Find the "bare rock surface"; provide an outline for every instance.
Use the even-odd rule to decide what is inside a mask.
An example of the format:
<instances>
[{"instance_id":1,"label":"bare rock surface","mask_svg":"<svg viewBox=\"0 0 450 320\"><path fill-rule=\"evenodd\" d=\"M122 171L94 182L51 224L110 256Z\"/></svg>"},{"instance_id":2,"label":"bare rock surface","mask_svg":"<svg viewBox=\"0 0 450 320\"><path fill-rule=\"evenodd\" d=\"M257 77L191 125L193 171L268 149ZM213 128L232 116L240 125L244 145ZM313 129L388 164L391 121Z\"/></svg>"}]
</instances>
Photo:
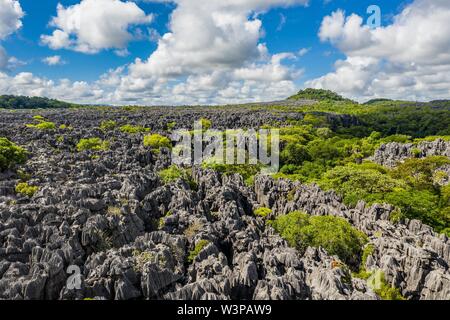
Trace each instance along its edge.
<instances>
[{"instance_id":1,"label":"bare rock surface","mask_svg":"<svg viewBox=\"0 0 450 320\"><path fill-rule=\"evenodd\" d=\"M403 144L395 142L384 144L377 150L372 158L373 161L381 165L391 167L395 166L399 162L403 161L406 159L415 157L418 158L422 158L430 156L445 156L450 157L450 141L446 141L442 139L438 139L434 141L426 141L420 142L416 145L412 143Z\"/></svg>"}]
</instances>

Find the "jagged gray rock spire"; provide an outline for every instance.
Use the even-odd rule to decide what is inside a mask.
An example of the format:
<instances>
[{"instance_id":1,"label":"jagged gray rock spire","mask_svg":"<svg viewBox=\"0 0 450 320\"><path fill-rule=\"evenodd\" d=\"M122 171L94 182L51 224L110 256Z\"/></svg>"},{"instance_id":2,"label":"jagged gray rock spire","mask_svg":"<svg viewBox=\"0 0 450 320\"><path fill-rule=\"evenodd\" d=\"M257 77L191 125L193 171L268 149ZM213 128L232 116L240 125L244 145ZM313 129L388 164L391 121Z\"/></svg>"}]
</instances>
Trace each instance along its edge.
<instances>
[{"instance_id":1,"label":"jagged gray rock spire","mask_svg":"<svg viewBox=\"0 0 450 320\"><path fill-rule=\"evenodd\" d=\"M381 165L392 167L406 159L415 157L418 158L422 158L430 156L445 156L450 157L450 141L446 141L442 139L437 139L433 141L422 141L417 144L409 143L405 144L401 143L393 142L387 144L383 144L375 153L371 160Z\"/></svg>"}]
</instances>

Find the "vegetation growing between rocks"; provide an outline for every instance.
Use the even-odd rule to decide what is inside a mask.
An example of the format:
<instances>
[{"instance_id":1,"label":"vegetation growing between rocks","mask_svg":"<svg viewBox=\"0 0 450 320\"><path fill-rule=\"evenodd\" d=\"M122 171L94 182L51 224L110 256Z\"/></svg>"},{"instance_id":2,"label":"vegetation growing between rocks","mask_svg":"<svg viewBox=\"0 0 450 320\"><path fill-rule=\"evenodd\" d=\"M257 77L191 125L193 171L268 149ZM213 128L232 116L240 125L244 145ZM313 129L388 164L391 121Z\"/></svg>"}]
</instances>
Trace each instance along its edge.
<instances>
[{"instance_id":1,"label":"vegetation growing between rocks","mask_svg":"<svg viewBox=\"0 0 450 320\"><path fill-rule=\"evenodd\" d=\"M172 143L169 138L166 137L158 134L153 134L144 137L144 146L149 147L154 150L158 151L162 148L172 148Z\"/></svg>"},{"instance_id":2,"label":"vegetation growing between rocks","mask_svg":"<svg viewBox=\"0 0 450 320\"><path fill-rule=\"evenodd\" d=\"M77 149L79 152L86 151L104 151L109 149L109 144L108 142L96 137L92 138L84 139L81 139L77 145Z\"/></svg>"},{"instance_id":3,"label":"vegetation growing between rocks","mask_svg":"<svg viewBox=\"0 0 450 320\"><path fill-rule=\"evenodd\" d=\"M209 130L212 126L212 121L208 120L210 119L201 118L199 121L199 122L201 125L203 130Z\"/></svg>"},{"instance_id":4,"label":"vegetation growing between rocks","mask_svg":"<svg viewBox=\"0 0 450 320\"><path fill-rule=\"evenodd\" d=\"M386 203L391 204L398 208L396 220L400 220L403 218L418 219L431 226L437 231L447 233L450 226L450 216L448 215L450 204L447 193L448 186L440 186L434 182L434 171L446 164L450 164L450 160L445 157L430 157L421 159L409 159L392 170L372 163L366 163L359 165L352 164L345 166L336 167L326 172L318 182L321 187L327 190L332 189L343 195L345 204L353 206L360 200L365 200L368 204L379 203Z\"/></svg>"},{"instance_id":5,"label":"vegetation growing between rocks","mask_svg":"<svg viewBox=\"0 0 450 320\"><path fill-rule=\"evenodd\" d=\"M261 171L262 165L252 165L244 164L240 165L236 164L235 165L229 164L220 164L212 162L206 162L201 166L205 169L211 169L224 175L238 174L242 176L246 185L249 186L253 185L255 175Z\"/></svg>"},{"instance_id":6,"label":"vegetation growing between rocks","mask_svg":"<svg viewBox=\"0 0 450 320\"><path fill-rule=\"evenodd\" d=\"M172 183L180 179L187 183L191 189L192 190L197 190L197 185L192 176L192 173L187 169L181 168L175 165L172 165L166 169L162 170L159 172L159 176L163 182L163 183L167 184Z\"/></svg>"},{"instance_id":7,"label":"vegetation growing between rocks","mask_svg":"<svg viewBox=\"0 0 450 320\"><path fill-rule=\"evenodd\" d=\"M36 123L34 124L26 124L26 127L41 130L55 130L56 128L56 124L53 122L47 121L44 117L40 115L37 115L32 118L34 119Z\"/></svg>"},{"instance_id":8,"label":"vegetation growing between rocks","mask_svg":"<svg viewBox=\"0 0 450 320\"><path fill-rule=\"evenodd\" d=\"M22 183L18 183L15 189L16 192L20 194L24 195L31 198L39 189L39 187L35 186L31 186L26 182L20 182Z\"/></svg>"},{"instance_id":9,"label":"vegetation growing between rocks","mask_svg":"<svg viewBox=\"0 0 450 320\"><path fill-rule=\"evenodd\" d=\"M0 136L0 172L11 168L16 165L21 164L25 162L27 157L27 153L25 149L15 144L6 138Z\"/></svg>"},{"instance_id":10,"label":"vegetation growing between rocks","mask_svg":"<svg viewBox=\"0 0 450 320\"><path fill-rule=\"evenodd\" d=\"M272 213L272 210L269 208L263 207L262 207L255 209L254 212L255 215L260 217L265 218Z\"/></svg>"},{"instance_id":11,"label":"vegetation growing between rocks","mask_svg":"<svg viewBox=\"0 0 450 320\"><path fill-rule=\"evenodd\" d=\"M117 126L117 122L113 120L104 120L106 121L102 121L100 125L100 129L103 131L109 131L114 130Z\"/></svg>"},{"instance_id":12,"label":"vegetation growing between rocks","mask_svg":"<svg viewBox=\"0 0 450 320\"><path fill-rule=\"evenodd\" d=\"M293 212L289 214L280 216L270 223L277 232L288 242L290 246L297 248L303 254L308 247L323 247L330 255L336 255L348 265L354 268L359 265L359 261L363 252L362 247L368 240L364 234L353 227L345 220L341 218L332 216L313 216L300 212Z\"/></svg>"},{"instance_id":13,"label":"vegetation growing between rocks","mask_svg":"<svg viewBox=\"0 0 450 320\"><path fill-rule=\"evenodd\" d=\"M188 261L188 263L192 263L201 251L210 244L210 242L206 240L200 240L195 246L194 250L190 251L187 259Z\"/></svg>"},{"instance_id":14,"label":"vegetation growing between rocks","mask_svg":"<svg viewBox=\"0 0 450 320\"><path fill-rule=\"evenodd\" d=\"M441 172L439 177L439 168L450 163L447 157L412 158L392 169L378 165L367 160L381 145L392 142L417 144L423 141L433 141L441 137L417 139L407 135L399 134L384 136L379 132L372 132L369 136L362 138L339 134L327 127L317 128L310 124L296 123L280 130L280 138L282 145L280 156L281 164L280 172L273 177L278 178L286 178L304 183L316 183L326 190L334 190L343 196L346 205L354 206L360 200L365 200L368 204L381 203L392 204L398 208L394 220L398 221L405 218L418 219L431 226L437 231L449 234L450 223L449 210L450 203L445 196L446 187L435 183L439 179L446 179L446 173Z\"/></svg>"},{"instance_id":15,"label":"vegetation growing between rocks","mask_svg":"<svg viewBox=\"0 0 450 320\"><path fill-rule=\"evenodd\" d=\"M148 128L146 128L142 126L136 125L132 125L126 124L128 125L121 126L119 129L121 132L129 134L135 134L148 132L151 130Z\"/></svg>"},{"instance_id":16,"label":"vegetation growing between rocks","mask_svg":"<svg viewBox=\"0 0 450 320\"><path fill-rule=\"evenodd\" d=\"M370 273L370 277L368 280L368 284L371 289L383 300L405 300L401 293L399 289L392 286L386 281L385 275L380 269Z\"/></svg>"}]
</instances>

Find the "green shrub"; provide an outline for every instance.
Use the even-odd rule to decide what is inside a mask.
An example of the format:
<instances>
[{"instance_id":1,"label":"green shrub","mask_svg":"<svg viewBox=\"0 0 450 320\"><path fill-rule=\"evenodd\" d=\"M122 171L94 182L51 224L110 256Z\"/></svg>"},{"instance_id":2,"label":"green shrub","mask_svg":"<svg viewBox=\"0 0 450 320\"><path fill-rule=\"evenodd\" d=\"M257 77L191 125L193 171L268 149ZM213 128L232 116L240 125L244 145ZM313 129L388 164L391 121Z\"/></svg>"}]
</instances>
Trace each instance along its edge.
<instances>
[{"instance_id":1,"label":"green shrub","mask_svg":"<svg viewBox=\"0 0 450 320\"><path fill-rule=\"evenodd\" d=\"M391 222L391 223L395 224L401 222L405 217L405 216L400 208L395 208L391 213L389 219Z\"/></svg>"},{"instance_id":2,"label":"green shrub","mask_svg":"<svg viewBox=\"0 0 450 320\"><path fill-rule=\"evenodd\" d=\"M199 122L202 126L202 129L205 130L209 130L212 126L212 122L210 120L203 118L199 120Z\"/></svg>"},{"instance_id":3,"label":"green shrub","mask_svg":"<svg viewBox=\"0 0 450 320\"><path fill-rule=\"evenodd\" d=\"M17 170L17 174L19 178L21 181L25 182L31 179L31 174L28 173L22 170Z\"/></svg>"},{"instance_id":4,"label":"green shrub","mask_svg":"<svg viewBox=\"0 0 450 320\"><path fill-rule=\"evenodd\" d=\"M196 245L194 249L195 250L190 251L188 258L187 258L189 263L192 263L194 260L203 249L210 244L210 242L206 240L200 240Z\"/></svg>"},{"instance_id":5,"label":"green shrub","mask_svg":"<svg viewBox=\"0 0 450 320\"><path fill-rule=\"evenodd\" d=\"M304 117L303 121L305 124L309 124L316 128L322 127L326 126L327 122L326 118L324 116L320 116L312 114L306 114Z\"/></svg>"},{"instance_id":6,"label":"green shrub","mask_svg":"<svg viewBox=\"0 0 450 320\"><path fill-rule=\"evenodd\" d=\"M319 128L316 130L316 134L321 138L326 139L326 138L330 138L333 134L332 130L326 127L322 127L324 128Z\"/></svg>"},{"instance_id":7,"label":"green shrub","mask_svg":"<svg viewBox=\"0 0 450 320\"><path fill-rule=\"evenodd\" d=\"M442 230L441 233L446 235L446 236L450 238L450 228L446 228Z\"/></svg>"},{"instance_id":8,"label":"green shrub","mask_svg":"<svg viewBox=\"0 0 450 320\"><path fill-rule=\"evenodd\" d=\"M272 213L272 210L269 208L263 207L261 207L254 210L254 214L257 216L259 216L265 218Z\"/></svg>"},{"instance_id":9,"label":"green shrub","mask_svg":"<svg viewBox=\"0 0 450 320\"><path fill-rule=\"evenodd\" d=\"M450 221L445 221L441 215L438 205L439 201L439 197L431 192L426 190L421 191L409 189L410 190L401 190L392 192L385 195L385 202L393 205L400 209L403 217L411 219L418 219L439 231L446 227Z\"/></svg>"},{"instance_id":10,"label":"green shrub","mask_svg":"<svg viewBox=\"0 0 450 320\"><path fill-rule=\"evenodd\" d=\"M383 300L405 300L401 293L399 289L393 287L386 282L385 275L381 270L377 270L371 275L368 281L369 287Z\"/></svg>"},{"instance_id":11,"label":"green shrub","mask_svg":"<svg viewBox=\"0 0 450 320\"><path fill-rule=\"evenodd\" d=\"M271 224L278 233L293 247L297 248L300 252L304 252L308 247L323 247L330 255L336 255L347 264L354 267L359 265L359 261L362 254L362 247L367 241L367 237L361 232L352 227L351 224L342 218L331 216L310 216L301 212L293 212L289 214L277 217Z\"/></svg>"},{"instance_id":12,"label":"green shrub","mask_svg":"<svg viewBox=\"0 0 450 320\"><path fill-rule=\"evenodd\" d=\"M427 158L417 159L414 158L405 160L405 161L394 168L391 174L393 178L405 180L410 186L418 190L425 190L434 191L435 188L434 183L435 182L433 177L436 170L443 166L450 164L450 160L448 157L438 156L425 157Z\"/></svg>"},{"instance_id":13,"label":"green shrub","mask_svg":"<svg viewBox=\"0 0 450 320\"><path fill-rule=\"evenodd\" d=\"M168 124L167 122L166 129L169 131L171 131L176 127L177 123L178 122L169 122Z\"/></svg>"},{"instance_id":14,"label":"green shrub","mask_svg":"<svg viewBox=\"0 0 450 320\"><path fill-rule=\"evenodd\" d=\"M119 129L121 132L131 134L136 134L141 133L148 132L151 130L148 128L146 128L142 126L135 126L127 124L128 125L121 126Z\"/></svg>"},{"instance_id":15,"label":"green shrub","mask_svg":"<svg viewBox=\"0 0 450 320\"><path fill-rule=\"evenodd\" d=\"M26 160L26 153L25 149L15 144L6 138L0 138L0 171L3 171L13 167L15 165L24 163Z\"/></svg>"},{"instance_id":16,"label":"green shrub","mask_svg":"<svg viewBox=\"0 0 450 320\"><path fill-rule=\"evenodd\" d=\"M40 115L35 115L37 116L33 116L33 119L40 122L43 121L45 121L45 118L44 117Z\"/></svg>"},{"instance_id":17,"label":"green shrub","mask_svg":"<svg viewBox=\"0 0 450 320\"><path fill-rule=\"evenodd\" d=\"M193 180L191 174L186 169L182 169L175 165L173 165L168 168L160 171L159 175L162 181L166 184L171 183L179 179L183 180L189 184L191 189L194 190L197 188L196 184Z\"/></svg>"},{"instance_id":18,"label":"green shrub","mask_svg":"<svg viewBox=\"0 0 450 320\"><path fill-rule=\"evenodd\" d=\"M46 121L42 121L37 124L29 124L25 125L29 128L32 128L40 130L55 130L56 128L56 127L55 123Z\"/></svg>"},{"instance_id":19,"label":"green shrub","mask_svg":"<svg viewBox=\"0 0 450 320\"><path fill-rule=\"evenodd\" d=\"M106 141L104 141L99 138L89 138L87 139L81 139L77 145L77 150L81 152L84 151L104 151L108 149L109 149L109 143Z\"/></svg>"},{"instance_id":20,"label":"green shrub","mask_svg":"<svg viewBox=\"0 0 450 320\"><path fill-rule=\"evenodd\" d=\"M172 143L169 138L166 137L158 134L153 134L144 137L144 146L152 148L154 150L159 150L162 148L172 148Z\"/></svg>"},{"instance_id":21,"label":"green shrub","mask_svg":"<svg viewBox=\"0 0 450 320\"><path fill-rule=\"evenodd\" d=\"M39 189L39 187L35 186L31 186L27 183L26 182L22 182L18 184L17 185L15 189L16 193L18 193L24 195L25 195L31 198Z\"/></svg>"},{"instance_id":22,"label":"green shrub","mask_svg":"<svg viewBox=\"0 0 450 320\"><path fill-rule=\"evenodd\" d=\"M184 177L185 172L181 169L175 165L170 166L170 167L159 172L159 175L163 182L167 184L175 181Z\"/></svg>"},{"instance_id":23,"label":"green shrub","mask_svg":"<svg viewBox=\"0 0 450 320\"><path fill-rule=\"evenodd\" d=\"M109 131L114 130L117 126L117 122L112 120L105 120L107 121L102 121L100 125L100 129L103 131Z\"/></svg>"},{"instance_id":24,"label":"green shrub","mask_svg":"<svg viewBox=\"0 0 450 320\"><path fill-rule=\"evenodd\" d=\"M418 158L422 155L422 151L420 149L416 148L414 148L413 150L412 148L412 153L414 157Z\"/></svg>"},{"instance_id":25,"label":"green shrub","mask_svg":"<svg viewBox=\"0 0 450 320\"><path fill-rule=\"evenodd\" d=\"M359 272L358 273L353 275L354 277L367 280L372 274L372 273L367 271L366 269L366 265L368 257L372 255L374 251L374 245L370 244L364 248L362 255L361 263L359 268Z\"/></svg>"}]
</instances>

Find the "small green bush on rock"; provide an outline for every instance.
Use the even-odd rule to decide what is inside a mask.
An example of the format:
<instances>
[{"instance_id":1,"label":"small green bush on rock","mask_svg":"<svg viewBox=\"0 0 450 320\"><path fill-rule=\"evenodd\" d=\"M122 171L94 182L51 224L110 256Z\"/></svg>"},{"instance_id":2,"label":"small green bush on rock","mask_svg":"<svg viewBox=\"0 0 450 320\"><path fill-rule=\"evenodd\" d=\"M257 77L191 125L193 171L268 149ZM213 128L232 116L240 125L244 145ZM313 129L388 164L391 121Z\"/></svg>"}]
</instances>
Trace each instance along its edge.
<instances>
[{"instance_id":1,"label":"small green bush on rock","mask_svg":"<svg viewBox=\"0 0 450 320\"><path fill-rule=\"evenodd\" d=\"M10 168L15 165L24 163L26 160L26 153L25 149L15 144L6 138L0 138L0 172Z\"/></svg>"},{"instance_id":2,"label":"small green bush on rock","mask_svg":"<svg viewBox=\"0 0 450 320\"><path fill-rule=\"evenodd\" d=\"M42 121L37 124L29 124L25 125L29 128L31 128L41 130L55 130L56 128L56 127L55 123L46 121Z\"/></svg>"},{"instance_id":3,"label":"small green bush on rock","mask_svg":"<svg viewBox=\"0 0 450 320\"><path fill-rule=\"evenodd\" d=\"M27 183L25 182L23 182L16 185L15 191L20 194L27 196L31 198L39 189L39 187L35 186L31 186Z\"/></svg>"},{"instance_id":4,"label":"small green bush on rock","mask_svg":"<svg viewBox=\"0 0 450 320\"><path fill-rule=\"evenodd\" d=\"M198 121L201 125L203 130L209 130L212 126L212 122L210 120L203 118Z\"/></svg>"},{"instance_id":5,"label":"small green bush on rock","mask_svg":"<svg viewBox=\"0 0 450 320\"><path fill-rule=\"evenodd\" d=\"M168 168L160 171L159 175L162 181L166 184L174 182L179 179L181 179L188 183L191 189L194 190L198 187L197 186L191 175L188 171L187 169L182 169L175 165L173 165Z\"/></svg>"},{"instance_id":6,"label":"small green bush on rock","mask_svg":"<svg viewBox=\"0 0 450 320\"><path fill-rule=\"evenodd\" d=\"M120 126L120 131L124 133L131 134L136 134L141 133L148 132L151 130L148 128L146 128L142 126L135 126L127 124L129 125Z\"/></svg>"},{"instance_id":7,"label":"small green bush on rock","mask_svg":"<svg viewBox=\"0 0 450 320\"><path fill-rule=\"evenodd\" d=\"M174 165L168 168L163 170L159 172L159 175L162 181L167 184L175 181L181 178L183 178L184 174L183 170Z\"/></svg>"},{"instance_id":8,"label":"small green bush on rock","mask_svg":"<svg viewBox=\"0 0 450 320\"><path fill-rule=\"evenodd\" d=\"M84 151L102 151L106 150L110 147L109 146L108 142L104 141L99 138L91 138L87 139L81 139L77 145L77 150L81 152Z\"/></svg>"},{"instance_id":9,"label":"small green bush on rock","mask_svg":"<svg viewBox=\"0 0 450 320\"><path fill-rule=\"evenodd\" d=\"M174 128L175 130L175 128L177 124L177 122L173 121L175 122L171 122L167 123L166 128L168 131L172 131Z\"/></svg>"},{"instance_id":10,"label":"small green bush on rock","mask_svg":"<svg viewBox=\"0 0 450 320\"><path fill-rule=\"evenodd\" d=\"M254 210L254 214L257 216L259 216L265 218L272 213L272 210L269 208L263 207L261 207Z\"/></svg>"},{"instance_id":11,"label":"small green bush on rock","mask_svg":"<svg viewBox=\"0 0 450 320\"><path fill-rule=\"evenodd\" d=\"M210 242L206 240L200 240L196 245L194 249L195 250L190 251L188 258L188 262L191 263L194 261L194 260L203 249L210 244Z\"/></svg>"},{"instance_id":12,"label":"small green bush on rock","mask_svg":"<svg viewBox=\"0 0 450 320\"><path fill-rule=\"evenodd\" d=\"M45 118L44 117L40 115L35 115L37 116L33 116L33 119L40 122L41 121L45 121Z\"/></svg>"},{"instance_id":13,"label":"small green bush on rock","mask_svg":"<svg viewBox=\"0 0 450 320\"><path fill-rule=\"evenodd\" d=\"M373 273L368 281L369 287L383 300L405 300L401 293L399 289L394 287L387 283L384 273L380 270L378 270Z\"/></svg>"},{"instance_id":14,"label":"small green bush on rock","mask_svg":"<svg viewBox=\"0 0 450 320\"><path fill-rule=\"evenodd\" d=\"M114 130L117 126L117 122L112 120L105 120L107 121L102 121L100 125L100 129L103 131L109 131Z\"/></svg>"},{"instance_id":15,"label":"small green bush on rock","mask_svg":"<svg viewBox=\"0 0 450 320\"><path fill-rule=\"evenodd\" d=\"M145 147L149 147L155 150L159 150L162 148L172 148L172 144L169 138L166 137L158 134L153 134L144 137L144 145Z\"/></svg>"}]
</instances>

